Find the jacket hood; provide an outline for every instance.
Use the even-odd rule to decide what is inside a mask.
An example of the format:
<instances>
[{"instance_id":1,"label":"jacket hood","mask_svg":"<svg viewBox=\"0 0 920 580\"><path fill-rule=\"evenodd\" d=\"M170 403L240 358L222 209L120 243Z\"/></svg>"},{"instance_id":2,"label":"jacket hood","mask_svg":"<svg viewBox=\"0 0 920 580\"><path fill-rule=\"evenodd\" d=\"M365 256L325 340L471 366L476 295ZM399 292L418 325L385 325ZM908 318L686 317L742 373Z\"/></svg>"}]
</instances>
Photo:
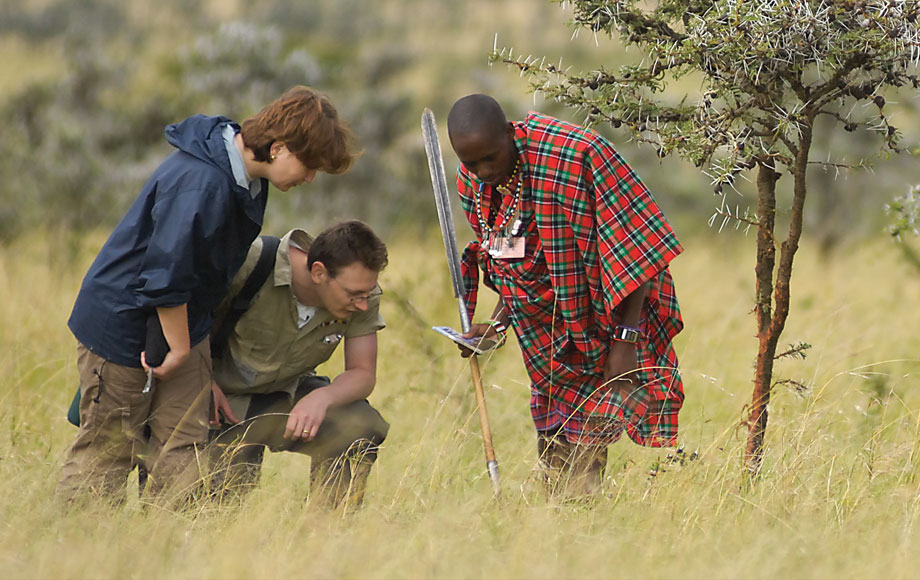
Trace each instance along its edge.
<instances>
[{"instance_id":1,"label":"jacket hood","mask_svg":"<svg viewBox=\"0 0 920 580\"><path fill-rule=\"evenodd\" d=\"M165 133L166 139L171 145L184 152L219 168L232 177L232 171L222 133L224 127L229 124L239 131L239 126L226 117L218 116L194 115L178 123L167 125Z\"/></svg>"}]
</instances>

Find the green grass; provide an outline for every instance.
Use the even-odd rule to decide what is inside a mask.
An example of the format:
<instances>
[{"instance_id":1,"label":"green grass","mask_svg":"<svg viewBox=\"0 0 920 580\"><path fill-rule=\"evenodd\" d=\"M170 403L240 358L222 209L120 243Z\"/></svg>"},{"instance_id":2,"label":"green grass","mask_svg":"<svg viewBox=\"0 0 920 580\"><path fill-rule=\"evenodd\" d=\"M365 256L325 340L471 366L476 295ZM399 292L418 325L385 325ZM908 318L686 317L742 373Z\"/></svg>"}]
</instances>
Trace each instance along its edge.
<instances>
[{"instance_id":1,"label":"green grass","mask_svg":"<svg viewBox=\"0 0 920 580\"><path fill-rule=\"evenodd\" d=\"M777 365L778 378L796 379L810 387L803 395L780 386L772 403L763 477L754 489L742 492L740 460L745 434L741 421L750 396L755 330L752 315L753 239L729 234L691 239L672 267L687 328L677 342L688 397L680 419L686 453L698 450L701 457L682 466L665 462L669 450L644 449L623 440L611 447L604 496L590 505L562 505L545 500L533 476L536 454L525 373L515 343L481 362L504 491L502 502L492 501L468 370L448 341L427 329L434 324L454 324L457 317L438 238L390 241L391 261L384 274L386 330L381 333L379 384L371 399L393 426L372 477L365 510L345 516L325 513L302 502L308 487L309 462L289 454L268 455L262 485L241 507L205 505L182 514L141 508L133 501L115 511L93 506L65 512L52 498L62 458L74 432L63 417L76 383L73 340L64 325L80 280L101 240L93 239L69 253L38 238L18 243L0 252L0 373L0 578L331 578L342 578L915 577L920 519L920 395L914 387L919 367L915 334L920 325L920 275L900 263L898 253L883 240L850 247L825 262L806 244L795 267L792 315L784 342L806 341L814 345L806 361L782 360ZM335 358L325 372L336 373L342 362Z\"/></svg>"}]
</instances>

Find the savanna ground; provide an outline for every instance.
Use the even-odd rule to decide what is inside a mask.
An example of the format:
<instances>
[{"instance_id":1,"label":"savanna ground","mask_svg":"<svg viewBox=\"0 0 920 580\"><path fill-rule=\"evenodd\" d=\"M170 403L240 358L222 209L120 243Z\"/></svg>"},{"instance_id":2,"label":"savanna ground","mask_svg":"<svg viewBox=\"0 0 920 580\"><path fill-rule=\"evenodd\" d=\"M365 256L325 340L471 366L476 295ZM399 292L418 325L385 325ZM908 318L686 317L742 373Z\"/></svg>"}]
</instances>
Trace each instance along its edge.
<instances>
[{"instance_id":1,"label":"savanna ground","mask_svg":"<svg viewBox=\"0 0 920 580\"><path fill-rule=\"evenodd\" d=\"M669 450L642 449L624 440L611 447L604 496L590 505L559 505L542 497L533 474L536 459L525 374L514 342L481 363L505 498L494 502L485 468L468 367L448 342L428 329L433 324L454 324L457 318L439 238L390 240L391 264L384 274L386 330L381 333L379 384L371 399L393 426L371 480L365 509L345 517L304 505L309 467L299 456L268 455L261 488L239 507L206 506L181 513L141 508L134 500L115 512L98 506L67 512L52 498L63 455L75 432L64 416L76 382L73 339L64 326L81 277L102 240L93 238L76 250L57 245L53 235L18 242L0 251L0 542L0 578L358 578L845 577L917 577L920 536L920 396L915 386L920 369L916 333L920 325L920 275L902 263L895 248L882 238L847 247L825 260L807 242L795 268L792 315L784 342L807 341L813 345L807 360L780 360L776 374L805 383L807 391L778 386L771 410L766 460L760 484L748 491L741 490L742 418L750 393L755 340L752 315L753 238L734 232L685 239L686 252L672 264L686 326L677 343L688 398L681 414L682 445L700 458L682 466L665 463ZM334 374L342 363L336 359L325 370Z\"/></svg>"}]
</instances>

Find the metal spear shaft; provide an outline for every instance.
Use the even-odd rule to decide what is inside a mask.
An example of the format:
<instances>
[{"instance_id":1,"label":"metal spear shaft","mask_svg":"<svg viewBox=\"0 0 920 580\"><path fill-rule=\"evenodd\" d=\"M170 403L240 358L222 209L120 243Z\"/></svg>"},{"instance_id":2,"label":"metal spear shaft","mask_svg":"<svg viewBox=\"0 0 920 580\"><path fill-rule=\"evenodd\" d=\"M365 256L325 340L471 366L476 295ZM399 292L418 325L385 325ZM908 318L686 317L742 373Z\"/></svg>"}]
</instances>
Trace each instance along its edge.
<instances>
[{"instance_id":1,"label":"metal spear shaft","mask_svg":"<svg viewBox=\"0 0 920 580\"><path fill-rule=\"evenodd\" d=\"M461 322L461 327L464 333L470 329L470 319L464 298L465 290L460 269L459 254L451 212L447 185L441 151L433 112L427 108L423 112L421 121L425 147L441 230L453 287L454 295L457 299ZM495 455L477 354L473 353L469 358L470 368L476 399L482 434L484 451L489 475L495 497L500 497L501 493L498 465Z\"/></svg>"}]
</instances>

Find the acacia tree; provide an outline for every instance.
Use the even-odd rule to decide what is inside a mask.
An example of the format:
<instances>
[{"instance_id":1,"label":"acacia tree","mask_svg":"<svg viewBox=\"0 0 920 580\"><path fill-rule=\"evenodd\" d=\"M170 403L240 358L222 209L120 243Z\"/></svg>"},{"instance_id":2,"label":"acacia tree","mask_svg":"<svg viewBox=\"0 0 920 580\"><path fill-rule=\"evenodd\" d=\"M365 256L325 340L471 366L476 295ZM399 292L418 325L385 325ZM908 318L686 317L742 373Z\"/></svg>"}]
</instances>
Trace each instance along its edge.
<instances>
[{"instance_id":1,"label":"acacia tree","mask_svg":"<svg viewBox=\"0 0 920 580\"><path fill-rule=\"evenodd\" d=\"M745 451L747 475L753 479L761 469L775 359L802 353L805 343L778 354L778 345L789 313L792 266L801 239L808 170L818 165L851 166L831 160L811 160L814 131L838 129L877 136L881 148L899 152L899 133L886 116L885 90L894 87L919 87L915 73L920 52L920 2L910 0L562 0L574 8L574 24L595 34L617 35L625 45L639 48L644 59L638 64L577 74L543 58L515 58L508 49L494 52L492 60L505 62L530 78L534 92L584 112L587 125L604 123L627 128L638 142L653 144L661 158L675 153L705 171L721 201L715 217L756 227L755 307L759 344L755 367L753 396L746 420L749 430ZM738 177L749 171L756 172L756 211L733 209L726 196L735 188ZM687 77L700 79L700 92L676 98L671 82ZM791 205L777 207L777 181L783 173L791 175ZM789 215L784 240L777 235L777 210Z\"/></svg>"}]
</instances>

